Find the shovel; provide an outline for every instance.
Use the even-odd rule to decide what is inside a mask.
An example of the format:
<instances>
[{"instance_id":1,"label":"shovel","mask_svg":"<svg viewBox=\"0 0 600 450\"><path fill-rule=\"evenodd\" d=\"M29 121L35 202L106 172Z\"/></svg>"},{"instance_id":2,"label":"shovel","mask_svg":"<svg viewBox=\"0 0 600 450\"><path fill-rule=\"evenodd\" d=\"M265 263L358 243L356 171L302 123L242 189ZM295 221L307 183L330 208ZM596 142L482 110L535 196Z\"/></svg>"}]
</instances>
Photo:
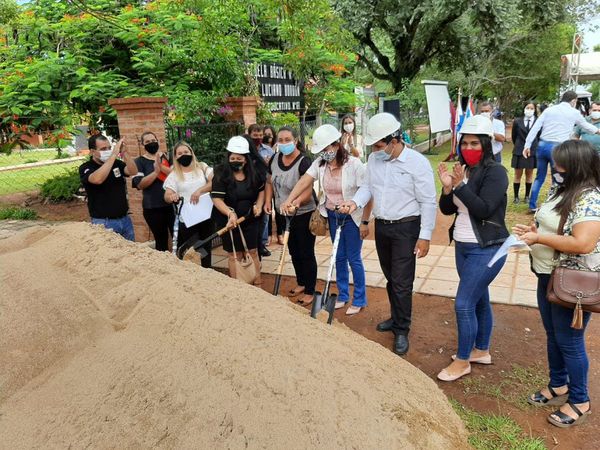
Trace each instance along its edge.
<instances>
[{"instance_id":1,"label":"shovel","mask_svg":"<svg viewBox=\"0 0 600 450\"><path fill-rule=\"evenodd\" d=\"M193 251L197 252L201 258L207 257L208 253L205 248L205 245L210 243L214 239L228 232L230 228L227 225L209 236L205 239L200 241L190 242L189 240L184 243L180 248L177 254L180 259L184 259L187 255L187 253ZM243 216L238 218L236 222L238 226L245 221L248 216Z\"/></svg>"},{"instance_id":2,"label":"shovel","mask_svg":"<svg viewBox=\"0 0 600 450\"><path fill-rule=\"evenodd\" d=\"M178 256L177 253L178 238L180 218L181 209L184 201L182 197L174 204L175 212L175 219L173 228L172 251L173 254Z\"/></svg>"},{"instance_id":3,"label":"shovel","mask_svg":"<svg viewBox=\"0 0 600 450\"><path fill-rule=\"evenodd\" d=\"M286 215L285 218L286 222L285 229L283 237L283 246L280 260L276 276L274 288L273 295L277 296L279 292L282 274L283 269L285 261L285 257L289 238L291 222L297 213L298 209L296 208L292 216Z\"/></svg>"},{"instance_id":4,"label":"shovel","mask_svg":"<svg viewBox=\"0 0 600 450\"><path fill-rule=\"evenodd\" d=\"M316 318L317 314L323 309L329 313L327 324L331 324L333 319L337 298L337 294L330 294L330 289L339 243L341 236L341 232L347 216L340 221L336 218L336 230L333 245L332 254L330 260L325 286L323 292L315 291L311 311L311 317Z\"/></svg>"}]
</instances>

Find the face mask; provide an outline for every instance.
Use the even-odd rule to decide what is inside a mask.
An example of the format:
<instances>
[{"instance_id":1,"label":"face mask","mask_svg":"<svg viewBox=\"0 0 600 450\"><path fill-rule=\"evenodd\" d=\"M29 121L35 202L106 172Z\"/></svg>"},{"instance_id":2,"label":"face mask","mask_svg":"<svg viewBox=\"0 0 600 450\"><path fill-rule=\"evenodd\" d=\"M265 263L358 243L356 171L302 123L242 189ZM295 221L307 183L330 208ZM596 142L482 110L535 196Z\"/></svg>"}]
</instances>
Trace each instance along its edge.
<instances>
[{"instance_id":1,"label":"face mask","mask_svg":"<svg viewBox=\"0 0 600 450\"><path fill-rule=\"evenodd\" d=\"M288 155L294 152L296 146L294 142L290 142L292 143L282 144L278 144L279 151L284 155Z\"/></svg>"},{"instance_id":2,"label":"face mask","mask_svg":"<svg viewBox=\"0 0 600 450\"><path fill-rule=\"evenodd\" d=\"M177 159L177 160L180 165L184 167L188 167L191 164L192 160L192 155L186 154L182 155Z\"/></svg>"},{"instance_id":3,"label":"face mask","mask_svg":"<svg viewBox=\"0 0 600 450\"><path fill-rule=\"evenodd\" d=\"M385 162L390 160L391 158L391 154L388 154L386 150L388 149L389 145L389 143L387 146L380 150L372 153L374 159L377 160Z\"/></svg>"},{"instance_id":4,"label":"face mask","mask_svg":"<svg viewBox=\"0 0 600 450\"><path fill-rule=\"evenodd\" d=\"M324 161L329 162L333 161L336 157L336 153L338 153L334 150L327 150L329 151L325 151L321 152L321 157Z\"/></svg>"},{"instance_id":5,"label":"face mask","mask_svg":"<svg viewBox=\"0 0 600 450\"><path fill-rule=\"evenodd\" d=\"M146 144L145 143L144 147L147 152L151 154L156 154L159 148L159 143L157 142L151 142Z\"/></svg>"},{"instance_id":6,"label":"face mask","mask_svg":"<svg viewBox=\"0 0 600 450\"><path fill-rule=\"evenodd\" d=\"M483 152L480 150L474 150L470 149L462 150L461 148L460 152L465 162L468 166L472 167L478 164L481 160L483 156Z\"/></svg>"},{"instance_id":7,"label":"face mask","mask_svg":"<svg viewBox=\"0 0 600 450\"><path fill-rule=\"evenodd\" d=\"M344 130L348 133L352 133L354 129L354 124L352 123L348 123L343 126Z\"/></svg>"},{"instance_id":8,"label":"face mask","mask_svg":"<svg viewBox=\"0 0 600 450\"><path fill-rule=\"evenodd\" d=\"M524 115L526 118L530 118L533 117L534 113L534 110L530 109L525 109L524 111Z\"/></svg>"},{"instance_id":9,"label":"face mask","mask_svg":"<svg viewBox=\"0 0 600 450\"><path fill-rule=\"evenodd\" d=\"M103 162L107 161L111 156L112 154L112 150L106 150L104 151L100 151L100 155L99 159Z\"/></svg>"},{"instance_id":10,"label":"face mask","mask_svg":"<svg viewBox=\"0 0 600 450\"><path fill-rule=\"evenodd\" d=\"M267 135L265 135L262 140L262 143L269 145L271 141L271 136Z\"/></svg>"},{"instance_id":11,"label":"face mask","mask_svg":"<svg viewBox=\"0 0 600 450\"><path fill-rule=\"evenodd\" d=\"M482 112L481 115L489 119L491 119L491 112Z\"/></svg>"},{"instance_id":12,"label":"face mask","mask_svg":"<svg viewBox=\"0 0 600 450\"><path fill-rule=\"evenodd\" d=\"M263 141L263 139L261 138L257 138L253 139L253 141L254 143L257 148L258 149L262 143Z\"/></svg>"},{"instance_id":13,"label":"face mask","mask_svg":"<svg viewBox=\"0 0 600 450\"><path fill-rule=\"evenodd\" d=\"M567 177L567 172L559 172L557 171L552 175L554 180L555 184L561 187L566 183Z\"/></svg>"},{"instance_id":14,"label":"face mask","mask_svg":"<svg viewBox=\"0 0 600 450\"><path fill-rule=\"evenodd\" d=\"M600 111L592 111L590 114L591 118L595 120L599 120L600 118Z\"/></svg>"},{"instance_id":15,"label":"face mask","mask_svg":"<svg viewBox=\"0 0 600 450\"><path fill-rule=\"evenodd\" d=\"M240 162L229 162L229 165L231 169L235 172L238 172L242 170L244 166L244 163Z\"/></svg>"}]
</instances>

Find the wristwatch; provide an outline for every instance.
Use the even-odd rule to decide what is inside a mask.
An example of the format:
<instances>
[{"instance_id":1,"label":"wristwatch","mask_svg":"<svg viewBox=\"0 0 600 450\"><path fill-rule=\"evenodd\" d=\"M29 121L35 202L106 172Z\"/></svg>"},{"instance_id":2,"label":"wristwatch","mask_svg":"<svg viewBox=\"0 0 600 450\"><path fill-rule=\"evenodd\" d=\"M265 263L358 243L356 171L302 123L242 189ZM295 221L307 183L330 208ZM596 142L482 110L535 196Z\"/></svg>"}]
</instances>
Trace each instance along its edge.
<instances>
[{"instance_id":1,"label":"wristwatch","mask_svg":"<svg viewBox=\"0 0 600 450\"><path fill-rule=\"evenodd\" d=\"M363 225L369 225L369 221L367 220L362 220L361 223Z\"/></svg>"}]
</instances>

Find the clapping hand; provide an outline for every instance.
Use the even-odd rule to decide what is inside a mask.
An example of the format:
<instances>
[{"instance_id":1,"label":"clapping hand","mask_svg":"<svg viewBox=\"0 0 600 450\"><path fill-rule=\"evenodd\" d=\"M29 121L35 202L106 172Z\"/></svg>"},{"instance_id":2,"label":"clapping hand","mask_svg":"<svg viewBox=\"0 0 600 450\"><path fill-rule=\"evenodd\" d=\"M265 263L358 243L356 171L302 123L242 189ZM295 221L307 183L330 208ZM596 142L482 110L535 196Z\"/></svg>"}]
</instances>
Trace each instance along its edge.
<instances>
[{"instance_id":1,"label":"clapping hand","mask_svg":"<svg viewBox=\"0 0 600 450\"><path fill-rule=\"evenodd\" d=\"M465 180L465 166L460 164L461 163L456 163L453 168L452 179L452 183L453 187L456 187Z\"/></svg>"},{"instance_id":2,"label":"clapping hand","mask_svg":"<svg viewBox=\"0 0 600 450\"><path fill-rule=\"evenodd\" d=\"M447 193L451 192L453 181L452 176L448 170L445 163L440 163L438 166L438 176L443 186L443 190Z\"/></svg>"}]
</instances>

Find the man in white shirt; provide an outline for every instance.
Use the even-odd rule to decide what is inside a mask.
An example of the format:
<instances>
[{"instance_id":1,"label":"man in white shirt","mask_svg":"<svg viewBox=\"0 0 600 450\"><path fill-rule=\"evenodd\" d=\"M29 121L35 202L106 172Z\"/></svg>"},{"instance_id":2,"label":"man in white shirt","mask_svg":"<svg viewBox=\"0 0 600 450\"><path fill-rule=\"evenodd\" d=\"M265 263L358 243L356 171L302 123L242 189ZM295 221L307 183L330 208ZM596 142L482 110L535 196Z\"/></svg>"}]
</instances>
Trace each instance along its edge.
<instances>
[{"instance_id":1,"label":"man in white shirt","mask_svg":"<svg viewBox=\"0 0 600 450\"><path fill-rule=\"evenodd\" d=\"M541 129L540 139L536 152L537 173L533 185L529 204L530 212L535 212L537 199L541 188L546 178L548 163L554 173L554 164L552 160L552 151L555 146L569 139L574 132L574 126L577 125L591 134L600 132L593 124L588 123L576 108L577 100L577 94L573 91L566 91L563 95L559 104L548 107L538 119L528 133L523 152L525 158L530 157L532 144Z\"/></svg>"},{"instance_id":2,"label":"man in white shirt","mask_svg":"<svg viewBox=\"0 0 600 450\"><path fill-rule=\"evenodd\" d=\"M372 117L367 124L367 131L364 138L365 144L372 146L372 152L369 157L365 181L354 196L353 200L342 203L340 208L342 213L351 213L359 207L363 207L373 198L373 214L375 218L375 239L378 256L382 270L387 281L387 290L390 303L391 318L377 325L377 331L391 331L395 332L394 352L399 355L403 355L408 351L409 345L408 336L411 324L413 283L415 275L416 259L427 255L432 232L434 228L437 209L436 191L432 168L428 160L418 152L405 146L401 139L400 123L390 113L381 113Z\"/></svg>"},{"instance_id":3,"label":"man in white shirt","mask_svg":"<svg viewBox=\"0 0 600 450\"><path fill-rule=\"evenodd\" d=\"M496 119L492 117L493 107L491 103L487 101L479 103L479 114L491 120L492 122L494 134L492 138L492 148L495 160L500 163L501 163L503 144L505 141L505 124L500 120Z\"/></svg>"}]
</instances>

